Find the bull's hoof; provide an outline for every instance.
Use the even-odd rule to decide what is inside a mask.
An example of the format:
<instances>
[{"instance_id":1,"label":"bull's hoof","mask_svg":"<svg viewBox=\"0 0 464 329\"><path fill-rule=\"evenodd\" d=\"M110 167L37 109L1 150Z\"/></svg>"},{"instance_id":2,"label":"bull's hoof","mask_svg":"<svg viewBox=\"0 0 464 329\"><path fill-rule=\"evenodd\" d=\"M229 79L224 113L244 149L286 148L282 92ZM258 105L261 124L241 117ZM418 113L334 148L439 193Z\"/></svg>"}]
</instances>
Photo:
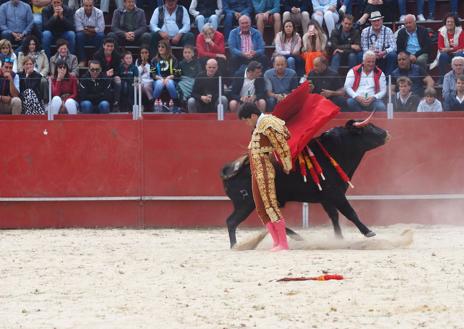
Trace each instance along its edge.
<instances>
[{"instance_id":1,"label":"bull's hoof","mask_svg":"<svg viewBox=\"0 0 464 329\"><path fill-rule=\"evenodd\" d=\"M376 236L376 232L375 234L373 231L369 231L363 235L365 235L365 237L369 237L368 238Z\"/></svg>"}]
</instances>

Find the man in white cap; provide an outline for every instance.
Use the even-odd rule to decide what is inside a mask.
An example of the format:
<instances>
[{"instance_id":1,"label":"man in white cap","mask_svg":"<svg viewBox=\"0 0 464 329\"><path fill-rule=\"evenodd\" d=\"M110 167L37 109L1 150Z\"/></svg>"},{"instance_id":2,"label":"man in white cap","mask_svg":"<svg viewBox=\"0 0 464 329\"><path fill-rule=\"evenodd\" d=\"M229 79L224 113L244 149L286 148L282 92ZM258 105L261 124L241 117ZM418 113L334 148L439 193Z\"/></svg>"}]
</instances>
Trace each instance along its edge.
<instances>
[{"instance_id":1,"label":"man in white cap","mask_svg":"<svg viewBox=\"0 0 464 329\"><path fill-rule=\"evenodd\" d=\"M363 30L361 34L361 45L364 53L369 50L373 51L376 55L376 63L388 77L396 67L396 41L393 33L391 29L383 25L383 17L379 11L375 11L371 13L369 18L371 25Z\"/></svg>"}]
</instances>

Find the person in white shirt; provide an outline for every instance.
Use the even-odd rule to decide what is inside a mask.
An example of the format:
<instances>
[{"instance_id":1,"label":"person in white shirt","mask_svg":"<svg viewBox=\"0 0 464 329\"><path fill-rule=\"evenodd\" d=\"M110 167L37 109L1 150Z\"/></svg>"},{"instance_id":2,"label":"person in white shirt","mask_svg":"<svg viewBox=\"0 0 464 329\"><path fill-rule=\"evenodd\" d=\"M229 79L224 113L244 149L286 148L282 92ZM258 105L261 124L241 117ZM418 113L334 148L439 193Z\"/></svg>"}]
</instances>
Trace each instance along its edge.
<instances>
[{"instance_id":1,"label":"person in white shirt","mask_svg":"<svg viewBox=\"0 0 464 329\"><path fill-rule=\"evenodd\" d=\"M417 110L417 112L441 112L443 111L441 102L440 101L436 99L437 94L436 90L432 87L428 87L424 92L424 97L419 104Z\"/></svg>"},{"instance_id":2,"label":"person in white shirt","mask_svg":"<svg viewBox=\"0 0 464 329\"><path fill-rule=\"evenodd\" d=\"M346 92L350 98L347 100L347 104L350 111L356 112L359 111L386 111L386 107L382 99L386 93L386 81L385 74L375 65L376 59L376 54L372 51L366 51L363 56L363 63L350 69L347 75L344 86Z\"/></svg>"}]
</instances>

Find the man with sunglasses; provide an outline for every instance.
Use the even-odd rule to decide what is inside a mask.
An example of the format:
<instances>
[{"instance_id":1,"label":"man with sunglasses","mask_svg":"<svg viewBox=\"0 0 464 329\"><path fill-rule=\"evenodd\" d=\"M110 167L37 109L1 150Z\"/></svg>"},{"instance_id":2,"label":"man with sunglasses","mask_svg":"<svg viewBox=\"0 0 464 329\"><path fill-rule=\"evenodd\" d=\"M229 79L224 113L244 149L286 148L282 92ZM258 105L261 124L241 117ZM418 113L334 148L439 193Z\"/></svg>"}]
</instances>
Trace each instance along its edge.
<instances>
[{"instance_id":1,"label":"man with sunglasses","mask_svg":"<svg viewBox=\"0 0 464 329\"><path fill-rule=\"evenodd\" d=\"M0 114L12 114L17 115L21 114L21 101L19 97L19 77L13 71L13 60L7 56L2 62L2 66L0 70Z\"/></svg>"},{"instance_id":2,"label":"man with sunglasses","mask_svg":"<svg viewBox=\"0 0 464 329\"><path fill-rule=\"evenodd\" d=\"M99 62L95 60L89 60L89 71L80 79L79 86L79 93L81 101L80 106L81 113L110 113L110 105L112 101L112 97L113 91L111 87L111 78L104 73Z\"/></svg>"}]
</instances>

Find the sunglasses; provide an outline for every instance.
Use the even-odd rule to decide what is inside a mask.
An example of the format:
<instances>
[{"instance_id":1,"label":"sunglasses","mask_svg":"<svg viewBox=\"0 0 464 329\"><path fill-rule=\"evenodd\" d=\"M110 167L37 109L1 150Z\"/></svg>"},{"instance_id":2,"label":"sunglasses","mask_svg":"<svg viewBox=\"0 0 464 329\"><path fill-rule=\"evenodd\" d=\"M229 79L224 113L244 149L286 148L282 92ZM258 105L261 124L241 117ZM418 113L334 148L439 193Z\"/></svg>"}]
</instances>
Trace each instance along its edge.
<instances>
[{"instance_id":1,"label":"sunglasses","mask_svg":"<svg viewBox=\"0 0 464 329\"><path fill-rule=\"evenodd\" d=\"M90 68L89 71L92 72L99 72L102 70L99 68Z\"/></svg>"}]
</instances>

